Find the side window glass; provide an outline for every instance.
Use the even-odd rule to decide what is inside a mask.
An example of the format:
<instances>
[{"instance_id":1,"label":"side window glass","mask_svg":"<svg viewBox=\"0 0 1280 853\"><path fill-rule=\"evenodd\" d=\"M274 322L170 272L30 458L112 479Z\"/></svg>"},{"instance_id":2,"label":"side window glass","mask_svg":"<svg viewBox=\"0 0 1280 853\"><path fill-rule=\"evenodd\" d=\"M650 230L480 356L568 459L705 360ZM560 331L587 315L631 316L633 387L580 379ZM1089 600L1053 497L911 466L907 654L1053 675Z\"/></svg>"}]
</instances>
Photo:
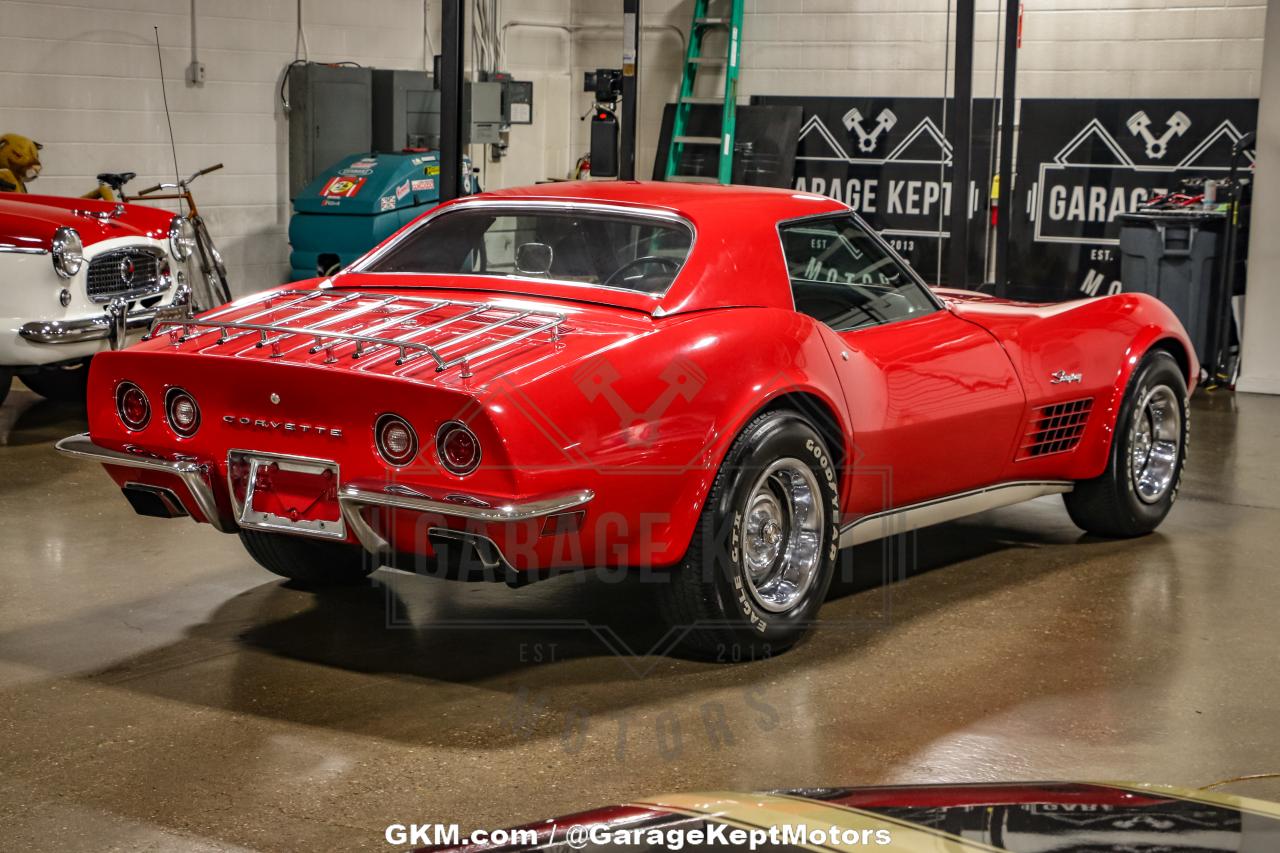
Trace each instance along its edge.
<instances>
[{"instance_id":1,"label":"side window glass","mask_svg":"<svg viewBox=\"0 0 1280 853\"><path fill-rule=\"evenodd\" d=\"M844 331L906 319L936 311L936 306L922 287L880 243L852 218L842 218L808 221L782 226L780 233L796 309L840 331Z\"/></svg>"}]
</instances>

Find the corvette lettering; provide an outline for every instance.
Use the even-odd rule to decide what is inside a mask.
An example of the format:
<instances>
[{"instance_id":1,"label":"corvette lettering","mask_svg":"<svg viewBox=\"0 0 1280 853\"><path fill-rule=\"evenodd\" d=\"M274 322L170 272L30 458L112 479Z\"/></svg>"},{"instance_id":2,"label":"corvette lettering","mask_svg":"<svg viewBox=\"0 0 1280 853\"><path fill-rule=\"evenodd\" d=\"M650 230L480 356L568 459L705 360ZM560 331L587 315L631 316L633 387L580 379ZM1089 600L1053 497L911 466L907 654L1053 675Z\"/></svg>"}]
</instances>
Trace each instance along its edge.
<instances>
[{"instance_id":1,"label":"corvette lettering","mask_svg":"<svg viewBox=\"0 0 1280 853\"><path fill-rule=\"evenodd\" d=\"M313 433L317 435L327 435L334 438L340 438L344 435L341 429L310 424L293 422L251 418L244 416L224 415L222 419L224 423L234 426L245 426L270 430L277 430L286 432Z\"/></svg>"}]
</instances>

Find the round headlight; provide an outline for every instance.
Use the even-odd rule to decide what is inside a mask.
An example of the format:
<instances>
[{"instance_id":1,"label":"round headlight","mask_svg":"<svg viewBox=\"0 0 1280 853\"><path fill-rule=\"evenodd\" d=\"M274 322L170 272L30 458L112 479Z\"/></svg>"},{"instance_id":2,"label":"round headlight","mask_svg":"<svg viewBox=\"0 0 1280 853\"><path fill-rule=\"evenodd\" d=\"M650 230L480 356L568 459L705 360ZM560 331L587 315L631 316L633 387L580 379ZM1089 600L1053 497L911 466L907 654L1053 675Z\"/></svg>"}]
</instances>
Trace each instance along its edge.
<instances>
[{"instance_id":1,"label":"round headlight","mask_svg":"<svg viewBox=\"0 0 1280 853\"><path fill-rule=\"evenodd\" d=\"M175 216L171 222L169 230L169 241L171 256L179 262L185 261L192 256L195 245L195 240L189 222L183 217Z\"/></svg>"},{"instance_id":2,"label":"round headlight","mask_svg":"<svg viewBox=\"0 0 1280 853\"><path fill-rule=\"evenodd\" d=\"M63 226L56 229L53 237L51 249L52 259L55 270L59 275L65 278L74 277L79 271L83 264L83 245L79 234L71 227Z\"/></svg>"},{"instance_id":3,"label":"round headlight","mask_svg":"<svg viewBox=\"0 0 1280 853\"><path fill-rule=\"evenodd\" d=\"M481 459L481 448L477 437L466 425L458 421L448 421L441 425L436 434L437 451L441 463L450 472L457 475L468 475L477 468Z\"/></svg>"},{"instance_id":4,"label":"round headlight","mask_svg":"<svg viewBox=\"0 0 1280 853\"><path fill-rule=\"evenodd\" d=\"M172 387L166 394L166 416L170 426L179 436L189 437L197 431L200 425L200 411L197 403L190 393L178 387Z\"/></svg>"},{"instance_id":5,"label":"round headlight","mask_svg":"<svg viewBox=\"0 0 1280 853\"><path fill-rule=\"evenodd\" d=\"M416 433L408 422L395 414L384 414L378 418L375 424L375 444L380 455L392 466L401 467L408 464L417 456L418 444Z\"/></svg>"},{"instance_id":6,"label":"round headlight","mask_svg":"<svg viewBox=\"0 0 1280 853\"><path fill-rule=\"evenodd\" d=\"M149 401L143 391L135 384L131 382L122 382L117 387L115 396L118 413L122 421L130 430L137 431L143 429L149 421L151 411Z\"/></svg>"}]
</instances>

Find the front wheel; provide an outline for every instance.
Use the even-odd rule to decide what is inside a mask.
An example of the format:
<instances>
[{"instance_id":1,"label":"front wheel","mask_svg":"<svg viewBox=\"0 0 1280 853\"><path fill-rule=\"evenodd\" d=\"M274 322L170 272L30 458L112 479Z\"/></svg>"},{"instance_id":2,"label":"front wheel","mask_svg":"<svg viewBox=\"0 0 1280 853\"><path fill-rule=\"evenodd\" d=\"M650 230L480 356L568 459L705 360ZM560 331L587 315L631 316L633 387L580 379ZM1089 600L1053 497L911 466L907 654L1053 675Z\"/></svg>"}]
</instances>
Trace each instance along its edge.
<instances>
[{"instance_id":1,"label":"front wheel","mask_svg":"<svg viewBox=\"0 0 1280 853\"><path fill-rule=\"evenodd\" d=\"M791 647L805 635L823 601L832 578L838 542L839 499L836 473L828 447L818 431L796 411L778 411L762 414L750 422L734 442L714 482L685 558L659 590L659 605L668 624L683 631L681 646L697 655L736 660L766 657Z\"/></svg>"},{"instance_id":2,"label":"front wheel","mask_svg":"<svg viewBox=\"0 0 1280 853\"><path fill-rule=\"evenodd\" d=\"M1186 382L1176 362L1169 353L1158 350L1146 355L1130 382L1118 416L1108 466L1099 478L1077 482L1073 491L1062 496L1074 524L1095 535L1125 538L1151 533L1163 520L1176 500L1186 454L1189 417Z\"/></svg>"},{"instance_id":3,"label":"front wheel","mask_svg":"<svg viewBox=\"0 0 1280 853\"><path fill-rule=\"evenodd\" d=\"M246 550L261 566L274 573L308 587L320 587L356 584L362 582L377 566L359 546L242 529L239 535Z\"/></svg>"},{"instance_id":4,"label":"front wheel","mask_svg":"<svg viewBox=\"0 0 1280 853\"><path fill-rule=\"evenodd\" d=\"M33 391L49 400L60 402L83 403L86 397L89 364L87 360L74 365L46 368L23 376L23 382Z\"/></svg>"}]
</instances>

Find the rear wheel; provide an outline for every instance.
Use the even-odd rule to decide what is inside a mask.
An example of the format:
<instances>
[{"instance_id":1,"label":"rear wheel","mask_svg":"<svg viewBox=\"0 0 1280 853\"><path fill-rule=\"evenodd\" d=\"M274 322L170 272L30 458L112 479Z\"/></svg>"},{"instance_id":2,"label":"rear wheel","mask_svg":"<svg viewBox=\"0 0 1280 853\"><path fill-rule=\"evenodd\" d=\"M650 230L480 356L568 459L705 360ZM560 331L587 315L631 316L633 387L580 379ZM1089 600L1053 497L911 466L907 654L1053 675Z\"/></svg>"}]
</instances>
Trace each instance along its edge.
<instances>
[{"instance_id":1,"label":"rear wheel","mask_svg":"<svg viewBox=\"0 0 1280 853\"><path fill-rule=\"evenodd\" d=\"M31 390L48 399L58 402L70 402L81 403L85 401L90 363L86 360L72 365L45 368L23 376L23 381Z\"/></svg>"},{"instance_id":2,"label":"rear wheel","mask_svg":"<svg viewBox=\"0 0 1280 853\"><path fill-rule=\"evenodd\" d=\"M242 529L239 535L247 551L261 566L274 573L309 587L318 587L357 584L361 582L376 568L375 564L359 546Z\"/></svg>"},{"instance_id":3,"label":"rear wheel","mask_svg":"<svg viewBox=\"0 0 1280 853\"><path fill-rule=\"evenodd\" d=\"M1072 522L1091 534L1112 537L1133 537L1151 532L1162 522L1176 499L1187 448L1188 401L1185 379L1171 354L1158 350L1146 355L1130 382L1118 416L1108 466L1099 478L1077 482L1074 490L1063 497Z\"/></svg>"},{"instance_id":4,"label":"rear wheel","mask_svg":"<svg viewBox=\"0 0 1280 853\"><path fill-rule=\"evenodd\" d=\"M763 414L749 423L733 444L710 491L685 559L669 576L659 592L659 605L668 624L685 630L680 644L699 656L727 660L747 660L780 652L799 642L809 628L824 599L833 574L838 538L839 503L836 473L827 446L818 431L797 412L780 411Z\"/></svg>"}]
</instances>

